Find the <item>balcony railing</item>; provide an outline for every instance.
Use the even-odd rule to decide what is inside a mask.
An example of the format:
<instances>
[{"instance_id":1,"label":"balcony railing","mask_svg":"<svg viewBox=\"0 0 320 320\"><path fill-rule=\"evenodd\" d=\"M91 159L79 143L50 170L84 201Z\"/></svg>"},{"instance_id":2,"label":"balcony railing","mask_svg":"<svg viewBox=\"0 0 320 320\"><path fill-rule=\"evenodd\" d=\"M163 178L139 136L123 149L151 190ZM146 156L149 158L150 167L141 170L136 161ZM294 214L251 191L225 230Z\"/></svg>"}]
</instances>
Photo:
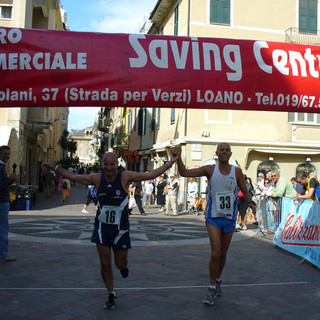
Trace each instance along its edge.
<instances>
[{"instance_id":1,"label":"balcony railing","mask_svg":"<svg viewBox=\"0 0 320 320\"><path fill-rule=\"evenodd\" d=\"M302 32L302 31L298 29L300 28L292 27L285 31L286 37L286 42L293 43L301 44L318 45L320 44L320 30L318 30L314 33Z\"/></svg>"}]
</instances>

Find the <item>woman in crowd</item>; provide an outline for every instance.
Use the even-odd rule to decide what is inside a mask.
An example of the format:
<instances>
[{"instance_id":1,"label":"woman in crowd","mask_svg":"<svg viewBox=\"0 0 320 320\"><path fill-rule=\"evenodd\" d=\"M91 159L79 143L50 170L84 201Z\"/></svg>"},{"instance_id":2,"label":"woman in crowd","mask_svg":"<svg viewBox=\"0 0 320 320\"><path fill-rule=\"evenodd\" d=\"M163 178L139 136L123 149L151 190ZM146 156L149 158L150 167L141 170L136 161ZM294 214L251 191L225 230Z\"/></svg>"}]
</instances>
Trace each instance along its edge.
<instances>
[{"instance_id":1,"label":"woman in crowd","mask_svg":"<svg viewBox=\"0 0 320 320\"><path fill-rule=\"evenodd\" d=\"M160 207L159 211L164 211L165 209L165 194L164 189L167 184L167 182L165 181L163 176L160 176L159 179L159 181L156 187L157 189L157 204L160 205L161 209Z\"/></svg>"}]
</instances>

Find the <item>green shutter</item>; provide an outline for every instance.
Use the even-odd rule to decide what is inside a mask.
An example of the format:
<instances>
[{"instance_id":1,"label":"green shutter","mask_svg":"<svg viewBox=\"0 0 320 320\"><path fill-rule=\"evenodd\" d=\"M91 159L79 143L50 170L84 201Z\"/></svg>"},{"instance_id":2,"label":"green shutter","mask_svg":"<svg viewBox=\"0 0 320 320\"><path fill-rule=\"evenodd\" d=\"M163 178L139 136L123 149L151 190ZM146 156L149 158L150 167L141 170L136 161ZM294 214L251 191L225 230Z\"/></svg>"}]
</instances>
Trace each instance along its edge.
<instances>
[{"instance_id":1,"label":"green shutter","mask_svg":"<svg viewBox=\"0 0 320 320\"><path fill-rule=\"evenodd\" d=\"M161 114L161 108L158 108L157 123L157 128L159 129L160 128Z\"/></svg>"},{"instance_id":2,"label":"green shutter","mask_svg":"<svg viewBox=\"0 0 320 320\"><path fill-rule=\"evenodd\" d=\"M288 115L288 122L295 122L295 113L291 112L289 112Z\"/></svg>"},{"instance_id":3,"label":"green shutter","mask_svg":"<svg viewBox=\"0 0 320 320\"><path fill-rule=\"evenodd\" d=\"M178 35L178 30L179 14L179 6L178 4L175 8L174 13L174 35Z\"/></svg>"},{"instance_id":4,"label":"green shutter","mask_svg":"<svg viewBox=\"0 0 320 320\"><path fill-rule=\"evenodd\" d=\"M317 13L318 1L316 0L299 0L299 32L304 33L317 33Z\"/></svg>"},{"instance_id":5,"label":"green shutter","mask_svg":"<svg viewBox=\"0 0 320 320\"><path fill-rule=\"evenodd\" d=\"M210 22L214 23L229 24L230 24L230 0L211 0L210 5Z\"/></svg>"},{"instance_id":6,"label":"green shutter","mask_svg":"<svg viewBox=\"0 0 320 320\"><path fill-rule=\"evenodd\" d=\"M175 122L175 108L171 108L171 117L170 120L172 122L170 123Z\"/></svg>"}]
</instances>

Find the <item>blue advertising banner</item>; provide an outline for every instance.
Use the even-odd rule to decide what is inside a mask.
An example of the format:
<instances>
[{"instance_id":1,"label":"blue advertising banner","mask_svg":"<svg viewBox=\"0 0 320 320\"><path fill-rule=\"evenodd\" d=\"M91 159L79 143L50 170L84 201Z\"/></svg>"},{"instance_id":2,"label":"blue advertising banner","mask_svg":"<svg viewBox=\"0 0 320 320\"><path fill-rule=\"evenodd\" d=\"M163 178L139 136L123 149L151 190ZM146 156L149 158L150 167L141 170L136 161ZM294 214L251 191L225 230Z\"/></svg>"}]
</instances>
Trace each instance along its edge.
<instances>
[{"instance_id":1,"label":"blue advertising banner","mask_svg":"<svg viewBox=\"0 0 320 320\"><path fill-rule=\"evenodd\" d=\"M281 222L274 236L273 241L276 245L288 251L298 255L320 268L320 203L309 200L299 201L299 203L294 203L292 198L283 198L282 205L282 213Z\"/></svg>"}]
</instances>

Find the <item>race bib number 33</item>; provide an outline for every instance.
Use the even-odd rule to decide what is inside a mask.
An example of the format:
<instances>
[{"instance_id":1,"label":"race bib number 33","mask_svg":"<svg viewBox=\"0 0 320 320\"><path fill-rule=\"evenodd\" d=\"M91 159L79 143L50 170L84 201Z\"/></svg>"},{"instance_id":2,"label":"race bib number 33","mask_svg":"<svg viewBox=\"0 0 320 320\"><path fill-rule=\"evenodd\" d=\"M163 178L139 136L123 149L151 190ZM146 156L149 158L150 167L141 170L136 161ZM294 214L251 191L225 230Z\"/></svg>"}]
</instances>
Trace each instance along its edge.
<instances>
[{"instance_id":1,"label":"race bib number 33","mask_svg":"<svg viewBox=\"0 0 320 320\"><path fill-rule=\"evenodd\" d=\"M116 206L108 206L106 205L102 207L102 208L100 216L100 220L102 223L114 225L119 225L121 215L120 208Z\"/></svg>"},{"instance_id":2,"label":"race bib number 33","mask_svg":"<svg viewBox=\"0 0 320 320\"><path fill-rule=\"evenodd\" d=\"M233 196L232 192L219 192L217 193L216 194L216 206L217 212L223 213L226 218L231 219L232 217L232 213L233 207L232 209Z\"/></svg>"}]
</instances>

